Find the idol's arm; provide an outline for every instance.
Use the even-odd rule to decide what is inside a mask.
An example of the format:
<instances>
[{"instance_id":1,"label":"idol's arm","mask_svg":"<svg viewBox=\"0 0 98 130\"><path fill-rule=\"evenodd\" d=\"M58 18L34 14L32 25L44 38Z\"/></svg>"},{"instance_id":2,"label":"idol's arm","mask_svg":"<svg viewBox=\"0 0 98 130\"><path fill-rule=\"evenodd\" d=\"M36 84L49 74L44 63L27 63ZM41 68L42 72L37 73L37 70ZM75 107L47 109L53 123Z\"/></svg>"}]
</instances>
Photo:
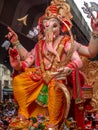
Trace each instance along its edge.
<instances>
[{"instance_id":1,"label":"idol's arm","mask_svg":"<svg viewBox=\"0 0 98 130\"><path fill-rule=\"evenodd\" d=\"M29 52L25 49L27 48L24 48L22 44L21 45L20 41L16 41L18 42L12 47L15 48L16 48L20 56L21 61L25 60Z\"/></svg>"},{"instance_id":2,"label":"idol's arm","mask_svg":"<svg viewBox=\"0 0 98 130\"><path fill-rule=\"evenodd\" d=\"M97 53L98 55L98 31L93 31L91 37L90 42L88 48L90 55L94 57L94 55L95 57Z\"/></svg>"},{"instance_id":3,"label":"idol's arm","mask_svg":"<svg viewBox=\"0 0 98 130\"><path fill-rule=\"evenodd\" d=\"M92 35L88 46L83 45L75 41L75 43L74 41L76 49L80 55L85 56L91 58L95 57L96 55L97 53L98 55L98 37L96 37L96 38Z\"/></svg>"},{"instance_id":4,"label":"idol's arm","mask_svg":"<svg viewBox=\"0 0 98 130\"><path fill-rule=\"evenodd\" d=\"M18 53L17 49L13 49L11 48L9 49L9 53L10 63L11 65L14 70L21 71L19 70L23 71L26 69L24 68L29 68L30 67L34 64L35 58L34 49L32 53L28 55L26 59L23 61L21 61L20 56Z\"/></svg>"},{"instance_id":5,"label":"idol's arm","mask_svg":"<svg viewBox=\"0 0 98 130\"><path fill-rule=\"evenodd\" d=\"M9 33L5 36L11 43L13 47L13 49L17 49L18 53L20 56L20 60L22 60L26 59L27 54L28 56L28 51L22 46L18 38L18 36L9 26L8 29Z\"/></svg>"},{"instance_id":6,"label":"idol's arm","mask_svg":"<svg viewBox=\"0 0 98 130\"><path fill-rule=\"evenodd\" d=\"M84 56L92 58L92 57L96 56L97 53L98 55L98 13L97 16L96 20L92 19L91 20L92 33L91 36L90 41L88 46L84 46L80 44L77 44L76 42L76 48L78 49L76 49L79 53L80 54Z\"/></svg>"}]
</instances>

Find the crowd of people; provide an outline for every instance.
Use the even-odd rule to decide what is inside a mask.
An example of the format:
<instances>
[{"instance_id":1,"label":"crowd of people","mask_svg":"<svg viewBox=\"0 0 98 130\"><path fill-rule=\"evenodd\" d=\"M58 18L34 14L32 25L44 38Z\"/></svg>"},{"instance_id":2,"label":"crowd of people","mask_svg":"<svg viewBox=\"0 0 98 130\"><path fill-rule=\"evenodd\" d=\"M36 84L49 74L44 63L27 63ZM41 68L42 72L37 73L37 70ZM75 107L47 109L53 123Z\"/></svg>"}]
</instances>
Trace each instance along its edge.
<instances>
[{"instance_id":1,"label":"crowd of people","mask_svg":"<svg viewBox=\"0 0 98 130\"><path fill-rule=\"evenodd\" d=\"M98 112L94 112L90 113L86 112L84 116L85 118L85 130L97 130L98 128Z\"/></svg>"},{"instance_id":2,"label":"crowd of people","mask_svg":"<svg viewBox=\"0 0 98 130\"><path fill-rule=\"evenodd\" d=\"M18 107L16 102L13 100L6 99L5 101L1 101L0 104L0 130L7 130L10 122L11 121L13 117L17 116L17 111Z\"/></svg>"},{"instance_id":3,"label":"crowd of people","mask_svg":"<svg viewBox=\"0 0 98 130\"><path fill-rule=\"evenodd\" d=\"M1 101L0 104L0 130L7 130L11 121L14 117L17 117L18 111L18 106L16 102L12 99L11 100L9 99L4 100L6 101ZM98 128L98 113L95 112L93 113L94 112L90 113L86 112L84 116L85 120L85 130L97 130ZM68 119L72 118L74 117L71 117Z\"/></svg>"}]
</instances>

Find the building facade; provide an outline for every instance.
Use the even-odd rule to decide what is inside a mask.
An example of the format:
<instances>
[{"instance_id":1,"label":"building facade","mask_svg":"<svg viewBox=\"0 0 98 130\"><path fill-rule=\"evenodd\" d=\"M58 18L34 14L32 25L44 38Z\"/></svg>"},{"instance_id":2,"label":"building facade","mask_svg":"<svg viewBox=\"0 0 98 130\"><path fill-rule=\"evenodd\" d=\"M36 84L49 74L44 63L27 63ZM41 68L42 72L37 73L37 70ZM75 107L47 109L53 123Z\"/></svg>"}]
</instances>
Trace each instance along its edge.
<instances>
[{"instance_id":1,"label":"building facade","mask_svg":"<svg viewBox=\"0 0 98 130\"><path fill-rule=\"evenodd\" d=\"M0 64L0 100L2 100L6 98L9 98L12 94L12 79L10 70L5 66L2 64Z\"/></svg>"}]
</instances>

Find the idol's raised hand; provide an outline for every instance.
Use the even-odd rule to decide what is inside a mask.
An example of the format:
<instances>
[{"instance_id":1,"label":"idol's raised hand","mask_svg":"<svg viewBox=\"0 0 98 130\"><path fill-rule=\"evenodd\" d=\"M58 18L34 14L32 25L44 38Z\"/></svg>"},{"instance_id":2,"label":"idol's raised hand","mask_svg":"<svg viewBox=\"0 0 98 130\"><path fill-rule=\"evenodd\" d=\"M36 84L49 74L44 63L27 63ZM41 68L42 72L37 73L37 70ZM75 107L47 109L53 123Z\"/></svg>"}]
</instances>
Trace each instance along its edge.
<instances>
[{"instance_id":1,"label":"idol's raised hand","mask_svg":"<svg viewBox=\"0 0 98 130\"><path fill-rule=\"evenodd\" d=\"M92 18L91 19L91 26L93 31L98 32L98 12L97 15L96 19Z\"/></svg>"},{"instance_id":2,"label":"idol's raised hand","mask_svg":"<svg viewBox=\"0 0 98 130\"><path fill-rule=\"evenodd\" d=\"M5 37L12 43L13 47L15 43L16 44L18 40L18 35L9 27L8 26L8 31L9 31L7 35Z\"/></svg>"},{"instance_id":3,"label":"idol's raised hand","mask_svg":"<svg viewBox=\"0 0 98 130\"><path fill-rule=\"evenodd\" d=\"M15 68L19 65L20 61L20 57L17 50L15 49L9 48L9 53L10 63L13 68Z\"/></svg>"}]
</instances>

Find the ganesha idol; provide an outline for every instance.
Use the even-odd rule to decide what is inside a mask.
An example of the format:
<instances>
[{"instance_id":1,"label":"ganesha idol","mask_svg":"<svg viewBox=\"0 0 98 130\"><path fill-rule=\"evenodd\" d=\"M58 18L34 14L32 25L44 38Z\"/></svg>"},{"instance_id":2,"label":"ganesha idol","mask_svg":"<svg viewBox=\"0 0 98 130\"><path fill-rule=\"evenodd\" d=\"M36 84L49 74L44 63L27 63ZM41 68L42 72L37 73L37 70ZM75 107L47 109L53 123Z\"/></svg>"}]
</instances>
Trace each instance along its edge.
<instances>
[{"instance_id":1,"label":"ganesha idol","mask_svg":"<svg viewBox=\"0 0 98 130\"><path fill-rule=\"evenodd\" d=\"M78 126L83 130L84 130L84 110L79 108L83 102L82 93L82 87L85 81L83 74L79 70L83 65L82 61L78 53L85 55L90 57L96 53L96 46L94 52L91 50L89 55L88 47L85 47L73 40L73 36L71 32L72 22L71 24L72 15L70 12L70 7L65 0L52 0L50 6L45 10L45 14L39 18L38 24L40 31L38 37L38 41L33 49L29 53L20 43L17 34L9 27L9 32L6 37L11 40L9 41L12 43L13 49L11 47L9 50L10 61L11 65L17 74L13 76L13 89L15 98L19 106L18 115L20 119L24 122L33 117L37 117L41 114L48 120L45 120L45 129L54 130L63 130L65 122L68 117L70 108L75 108L73 115L76 119ZM95 32L93 35L94 37L96 35L95 39L91 38L90 47L91 49L93 47L98 44L91 45L98 41L98 37ZM75 105L71 106L71 99L74 99L74 104ZM92 22L93 29L96 23ZM64 35L60 33L63 31Z\"/></svg>"}]
</instances>

